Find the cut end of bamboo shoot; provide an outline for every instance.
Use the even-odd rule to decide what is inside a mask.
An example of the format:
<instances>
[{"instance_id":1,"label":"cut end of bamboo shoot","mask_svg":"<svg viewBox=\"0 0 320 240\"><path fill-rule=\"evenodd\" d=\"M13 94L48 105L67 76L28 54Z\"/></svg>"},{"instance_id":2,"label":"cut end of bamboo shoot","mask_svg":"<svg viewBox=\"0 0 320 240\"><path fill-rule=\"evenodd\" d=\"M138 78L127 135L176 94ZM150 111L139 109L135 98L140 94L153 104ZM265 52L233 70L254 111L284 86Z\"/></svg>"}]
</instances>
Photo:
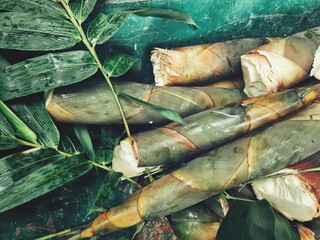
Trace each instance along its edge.
<instances>
[{"instance_id":1,"label":"cut end of bamboo shoot","mask_svg":"<svg viewBox=\"0 0 320 240\"><path fill-rule=\"evenodd\" d=\"M320 216L320 202L318 190L320 184L319 180L320 172L311 172L309 173L299 174L276 177L261 181L254 182L252 185L255 193L258 199L265 199L269 201L271 205L290 220L296 220L302 222L309 221ZM296 171L288 168L280 171L277 173L291 173Z\"/></svg>"},{"instance_id":2,"label":"cut end of bamboo shoot","mask_svg":"<svg viewBox=\"0 0 320 240\"><path fill-rule=\"evenodd\" d=\"M315 236L314 232L313 232L308 228L304 226L301 224L297 224L296 226L301 240L315 240Z\"/></svg>"},{"instance_id":3,"label":"cut end of bamboo shoot","mask_svg":"<svg viewBox=\"0 0 320 240\"><path fill-rule=\"evenodd\" d=\"M320 46L319 46L315 54L315 55L311 71L310 76L312 76L319 80L320 80Z\"/></svg>"},{"instance_id":4,"label":"cut end of bamboo shoot","mask_svg":"<svg viewBox=\"0 0 320 240\"><path fill-rule=\"evenodd\" d=\"M131 144L128 138L123 140L122 140L119 145L115 147L114 152L114 156L112 162L112 167L114 171L123 173L126 177L133 177L138 176L142 174L146 171L146 167L138 167L138 161L135 157ZM157 167L153 168L148 168L148 170L154 171L160 169ZM136 153L138 154L138 150L136 144L134 145Z\"/></svg>"},{"instance_id":5,"label":"cut end of bamboo shoot","mask_svg":"<svg viewBox=\"0 0 320 240\"><path fill-rule=\"evenodd\" d=\"M296 64L290 60L280 55L264 51L257 50L241 56L241 66L242 68L245 86L244 92L250 97L256 97L284 90L308 78L309 76L303 69Z\"/></svg>"}]
</instances>

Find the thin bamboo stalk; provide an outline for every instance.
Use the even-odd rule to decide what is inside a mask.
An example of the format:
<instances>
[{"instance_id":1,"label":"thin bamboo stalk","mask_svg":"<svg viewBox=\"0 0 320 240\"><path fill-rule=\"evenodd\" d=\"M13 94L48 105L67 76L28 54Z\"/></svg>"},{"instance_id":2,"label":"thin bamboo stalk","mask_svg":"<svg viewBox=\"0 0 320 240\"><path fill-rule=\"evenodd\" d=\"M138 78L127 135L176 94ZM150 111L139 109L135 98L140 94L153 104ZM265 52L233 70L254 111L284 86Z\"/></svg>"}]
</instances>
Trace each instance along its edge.
<instances>
[{"instance_id":1,"label":"thin bamboo stalk","mask_svg":"<svg viewBox=\"0 0 320 240\"><path fill-rule=\"evenodd\" d=\"M218 108L210 109L185 118L186 125L174 123L148 131L138 133L134 135L135 143L135 148L138 155L137 159L135 158L128 138L121 141L119 145L115 148L112 164L113 170L121 172L128 177L132 177L143 173L146 167L172 166L183 161L185 162L194 158L204 152L209 151L229 141L253 131L273 121L277 120L310 104L319 96L320 89L318 84L313 86L296 89L291 89L261 97L243 100L240 104L236 103Z\"/></svg>"},{"instance_id":2,"label":"thin bamboo stalk","mask_svg":"<svg viewBox=\"0 0 320 240\"><path fill-rule=\"evenodd\" d=\"M222 191L258 177L264 176L307 158L312 155L319 154L319 144L320 118L309 116L310 112L320 112L320 103L315 103L308 107L306 111L303 110L298 113L296 118L290 118L280 122L275 123L267 128L258 131L223 146L199 157L188 163L179 169L159 179L138 191L121 204L102 214L91 223L90 226L77 235L72 238L74 239L84 238L119 230L135 225L144 219L154 219L165 216L195 204L208 198Z\"/></svg>"},{"instance_id":3,"label":"thin bamboo stalk","mask_svg":"<svg viewBox=\"0 0 320 240\"><path fill-rule=\"evenodd\" d=\"M151 60L153 64L153 69L156 85L160 86L185 85L197 85L212 82L231 76L236 75L241 73L240 56L246 52L266 43L266 39L256 38L245 38L210 44L205 44L178 48L170 50L157 48L151 53Z\"/></svg>"},{"instance_id":4,"label":"thin bamboo stalk","mask_svg":"<svg viewBox=\"0 0 320 240\"><path fill-rule=\"evenodd\" d=\"M241 56L241 63L245 84L245 91L249 97L254 97L286 89L309 78L311 69L315 56L316 51L320 43L320 27L319 27L300 32L292 35L286 38L276 38L270 39L270 43L261 46Z\"/></svg>"},{"instance_id":5,"label":"thin bamboo stalk","mask_svg":"<svg viewBox=\"0 0 320 240\"><path fill-rule=\"evenodd\" d=\"M49 112L56 120L64 122L95 124L116 124L121 123L121 117L118 111L115 111L116 104L110 90L106 87L104 82L100 80L92 80L68 87L57 89L51 98L47 100L47 105L46 107ZM215 107L218 107L227 104L238 102L246 96L241 90L210 87L157 87L150 85L131 82L118 82L113 84L118 92L122 92L150 103L170 109L176 112L183 117ZM133 124L165 123L170 121L158 113L146 108L123 99L122 104L128 123Z\"/></svg>"}]
</instances>

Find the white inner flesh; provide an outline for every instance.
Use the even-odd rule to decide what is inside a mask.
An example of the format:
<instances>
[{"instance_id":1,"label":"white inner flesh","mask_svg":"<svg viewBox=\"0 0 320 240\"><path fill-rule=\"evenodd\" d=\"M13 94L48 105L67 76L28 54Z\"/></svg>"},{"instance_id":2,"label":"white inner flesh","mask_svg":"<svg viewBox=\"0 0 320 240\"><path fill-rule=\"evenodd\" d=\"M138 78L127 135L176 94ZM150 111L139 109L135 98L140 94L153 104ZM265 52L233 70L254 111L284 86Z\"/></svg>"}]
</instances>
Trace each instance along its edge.
<instances>
[{"instance_id":1,"label":"white inner flesh","mask_svg":"<svg viewBox=\"0 0 320 240\"><path fill-rule=\"evenodd\" d=\"M116 146L114 150L114 154L112 162L112 167L114 171L121 172L126 176L129 177L134 177L142 174L146 171L146 167L138 167L138 161L135 157L130 143L128 137L120 142L120 145ZM153 172L159 169L159 167L153 167L149 168L148 166L148 170ZM138 154L138 152L137 147L135 145L135 149Z\"/></svg>"},{"instance_id":2,"label":"white inner flesh","mask_svg":"<svg viewBox=\"0 0 320 240\"><path fill-rule=\"evenodd\" d=\"M315 54L315 55L312 68L311 71L310 76L314 76L316 79L320 80L320 46L319 46Z\"/></svg>"},{"instance_id":3,"label":"white inner flesh","mask_svg":"<svg viewBox=\"0 0 320 240\"><path fill-rule=\"evenodd\" d=\"M255 193L258 199L265 199L270 202L271 205L289 219L297 220L302 222L311 220L314 218L319 216L318 204L317 200L315 196L308 188L305 183L301 179L294 175L291 175L283 177L278 177L256 182L252 184Z\"/></svg>"}]
</instances>

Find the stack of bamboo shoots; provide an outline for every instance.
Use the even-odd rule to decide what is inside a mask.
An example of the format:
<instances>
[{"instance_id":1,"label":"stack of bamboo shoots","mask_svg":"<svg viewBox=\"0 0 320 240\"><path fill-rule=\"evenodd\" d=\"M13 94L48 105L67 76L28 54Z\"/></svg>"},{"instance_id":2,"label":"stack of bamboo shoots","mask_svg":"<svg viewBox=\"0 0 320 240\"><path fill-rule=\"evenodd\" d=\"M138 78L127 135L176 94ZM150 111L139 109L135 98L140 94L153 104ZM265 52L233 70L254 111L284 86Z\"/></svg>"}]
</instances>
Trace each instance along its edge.
<instances>
[{"instance_id":1,"label":"stack of bamboo shoots","mask_svg":"<svg viewBox=\"0 0 320 240\"><path fill-rule=\"evenodd\" d=\"M156 49L152 54L156 86L128 82L116 83L115 87L118 92L123 92L150 103L168 108L177 112L184 117L186 124L170 123L163 126L168 121L157 113L136 104L123 100L122 104L129 124L146 124L153 123L162 124L157 128L133 135L134 145L125 137L115 149L112 166L115 171L119 171L130 177L142 174L147 169L169 168L174 165L178 167L167 175L139 190L121 204L112 208L98 217L86 228L71 239L80 239L116 231L135 225L142 221L162 217L189 207L232 187L238 186L245 182L271 174L305 159L314 166L320 166L320 123L319 84L311 84L297 88L292 87L312 76L319 78L319 61L320 28L315 28L284 38L252 39L231 40L227 42L186 47L172 50ZM98 80L89 87L84 83L58 90L48 102L47 107L54 118L61 121L94 124L120 123L120 115L115 110L115 103L105 84ZM319 216L319 194L313 190L308 192L309 202L304 211L310 213L308 219ZM241 84L235 81L195 87L179 86L174 87L170 85L197 85L241 74L242 68L246 96L241 89ZM312 189L319 184L304 176L295 176L293 182L301 184L300 191L308 180ZM254 188L259 198L265 198L264 191L267 187L258 181ZM277 205L281 201L273 201L273 205L282 212L287 212ZM300 220L289 211L288 218ZM203 228L217 229L217 223ZM205 215L210 221L215 222L215 217ZM180 221L177 215L172 217L172 221ZM201 225L197 231L204 231ZM226 89L232 86L238 89Z\"/></svg>"}]
</instances>

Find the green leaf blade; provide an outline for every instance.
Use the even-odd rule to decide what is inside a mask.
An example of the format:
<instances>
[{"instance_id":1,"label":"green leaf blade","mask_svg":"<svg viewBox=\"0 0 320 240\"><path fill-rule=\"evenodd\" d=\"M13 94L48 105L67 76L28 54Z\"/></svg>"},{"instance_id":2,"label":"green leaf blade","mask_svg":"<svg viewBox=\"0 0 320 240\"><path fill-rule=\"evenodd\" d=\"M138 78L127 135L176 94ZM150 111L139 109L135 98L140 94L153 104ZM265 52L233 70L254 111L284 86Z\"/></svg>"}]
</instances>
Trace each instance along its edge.
<instances>
[{"instance_id":1,"label":"green leaf blade","mask_svg":"<svg viewBox=\"0 0 320 240\"><path fill-rule=\"evenodd\" d=\"M39 98L26 98L28 99L23 99L19 101L15 101L14 103L10 103L9 106L18 117L36 134L37 138L37 142L41 145L45 147L56 148L59 143L59 134L58 130L53 122L44 105Z\"/></svg>"},{"instance_id":2,"label":"green leaf blade","mask_svg":"<svg viewBox=\"0 0 320 240\"><path fill-rule=\"evenodd\" d=\"M131 96L121 92L120 91L119 96L121 96L132 102L140 105L156 112L169 119L170 120L177 122L181 124L186 125L186 123L182 117L177 113L175 111L151 104L147 102L141 100L137 98Z\"/></svg>"},{"instance_id":3,"label":"green leaf blade","mask_svg":"<svg viewBox=\"0 0 320 240\"><path fill-rule=\"evenodd\" d=\"M6 188L1 192L0 207L0 212L6 211L20 205L49 192L83 175L93 168L92 166L83 155L76 155L71 157L58 159L59 160L51 161L47 164L37 169L33 169L32 172L18 179L14 180L10 188ZM37 161L41 161L44 150L38 150L34 152L38 155ZM24 153L27 158L29 153ZM13 167L10 172L10 168L9 173L15 169Z\"/></svg>"},{"instance_id":4,"label":"green leaf blade","mask_svg":"<svg viewBox=\"0 0 320 240\"><path fill-rule=\"evenodd\" d=\"M54 2L50 0L1 0L0 9L3 10L11 11L16 12L26 12L38 14L49 15L55 17L66 17L67 15L65 11L59 4Z\"/></svg>"},{"instance_id":5,"label":"green leaf blade","mask_svg":"<svg viewBox=\"0 0 320 240\"><path fill-rule=\"evenodd\" d=\"M6 119L12 127L14 130L14 134L32 143L37 143L37 136L21 119L7 106L1 101L0 102L0 112Z\"/></svg>"},{"instance_id":6,"label":"green leaf blade","mask_svg":"<svg viewBox=\"0 0 320 240\"><path fill-rule=\"evenodd\" d=\"M85 153L86 153L90 160L95 160L95 157L94 150L90 135L88 130L86 126L82 124L78 124L74 126L74 130L77 137Z\"/></svg>"},{"instance_id":7,"label":"green leaf blade","mask_svg":"<svg viewBox=\"0 0 320 240\"><path fill-rule=\"evenodd\" d=\"M279 213L274 211L275 221L275 232L276 240L280 240L284 239L289 240L300 240L300 238L299 234L293 227L289 220Z\"/></svg>"},{"instance_id":8,"label":"green leaf blade","mask_svg":"<svg viewBox=\"0 0 320 240\"><path fill-rule=\"evenodd\" d=\"M143 9L137 10L133 13L139 16L146 17L156 17L163 18L174 21L180 22L197 27L198 29L199 27L198 26L188 14L172 9L151 8L150 8L146 8L148 9Z\"/></svg>"},{"instance_id":9,"label":"green leaf blade","mask_svg":"<svg viewBox=\"0 0 320 240\"><path fill-rule=\"evenodd\" d=\"M133 65L139 61L139 59L137 58L135 58L127 54L121 53L116 53L118 54L109 55L105 60L103 64L103 66L107 73L112 77L117 77L121 76L130 70Z\"/></svg>"},{"instance_id":10,"label":"green leaf blade","mask_svg":"<svg viewBox=\"0 0 320 240\"><path fill-rule=\"evenodd\" d=\"M112 12L105 14L101 13L93 20L88 29L87 33L89 41L94 45L98 44L102 44L109 40L121 27L132 13L134 11L115 11L117 12Z\"/></svg>"},{"instance_id":11,"label":"green leaf blade","mask_svg":"<svg viewBox=\"0 0 320 240\"><path fill-rule=\"evenodd\" d=\"M0 100L8 100L55 88L79 82L95 74L98 69L98 67L90 53L86 51L72 51L70 52L49 54L27 60L8 67L1 71L0 72L0 85L2 86L0 90Z\"/></svg>"},{"instance_id":12,"label":"green leaf blade","mask_svg":"<svg viewBox=\"0 0 320 240\"><path fill-rule=\"evenodd\" d=\"M0 14L0 48L23 50L59 50L69 48L73 46L81 40L80 34L74 26L69 21L48 16L37 15L29 13L5 12Z\"/></svg>"},{"instance_id":13,"label":"green leaf blade","mask_svg":"<svg viewBox=\"0 0 320 240\"><path fill-rule=\"evenodd\" d=\"M113 193L117 188L117 184L120 180L123 174L116 172L111 171L107 173L96 196L92 206L89 212L89 214L99 208L102 207L104 201L106 201Z\"/></svg>"},{"instance_id":14,"label":"green leaf blade","mask_svg":"<svg viewBox=\"0 0 320 240\"><path fill-rule=\"evenodd\" d=\"M71 9L75 16L75 17L80 24L85 21L91 12L92 12L97 1L98 0L83 0L77 1L79 0L74 0L69 3Z\"/></svg>"}]
</instances>

